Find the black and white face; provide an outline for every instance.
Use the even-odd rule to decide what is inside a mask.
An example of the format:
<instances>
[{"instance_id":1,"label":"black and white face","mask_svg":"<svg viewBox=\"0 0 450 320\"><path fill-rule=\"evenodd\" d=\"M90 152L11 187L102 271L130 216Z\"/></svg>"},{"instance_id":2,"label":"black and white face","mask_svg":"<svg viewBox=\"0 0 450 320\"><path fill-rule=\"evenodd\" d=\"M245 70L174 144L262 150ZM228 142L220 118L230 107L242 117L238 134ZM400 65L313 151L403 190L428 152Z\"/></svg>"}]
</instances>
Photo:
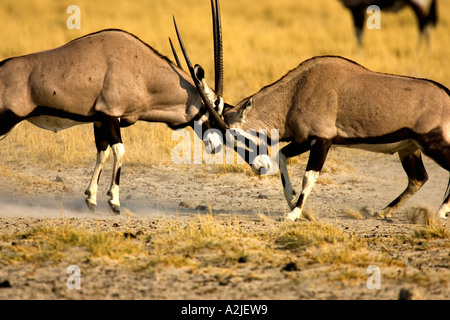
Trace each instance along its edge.
<instances>
[{"instance_id":1,"label":"black and white face","mask_svg":"<svg viewBox=\"0 0 450 320\"><path fill-rule=\"evenodd\" d=\"M210 154L218 153L222 150L223 146L223 137L222 133L214 123L214 121L210 115L208 110L198 120L194 121L194 130L199 138L202 140L205 146L205 151ZM216 98L215 94L210 89L211 97L214 95L215 101L214 105L216 105L216 111L221 115L223 108L223 98Z\"/></svg>"},{"instance_id":2,"label":"black and white face","mask_svg":"<svg viewBox=\"0 0 450 320\"><path fill-rule=\"evenodd\" d=\"M214 128L211 122L208 117L208 111L207 113L194 123L194 130L197 135L203 142L205 146L205 151L209 154L213 154L218 153L222 150L223 146L223 139L222 134L219 130Z\"/></svg>"},{"instance_id":3,"label":"black and white face","mask_svg":"<svg viewBox=\"0 0 450 320\"><path fill-rule=\"evenodd\" d=\"M223 115L225 122L231 127L226 132L226 139L227 145L233 146L238 153L247 163L251 165L252 171L256 174L268 174L274 166L268 154L267 147L267 135L262 134L246 126L247 116L252 107L252 100L251 98L240 106L234 107L227 105L224 109Z\"/></svg>"}]
</instances>

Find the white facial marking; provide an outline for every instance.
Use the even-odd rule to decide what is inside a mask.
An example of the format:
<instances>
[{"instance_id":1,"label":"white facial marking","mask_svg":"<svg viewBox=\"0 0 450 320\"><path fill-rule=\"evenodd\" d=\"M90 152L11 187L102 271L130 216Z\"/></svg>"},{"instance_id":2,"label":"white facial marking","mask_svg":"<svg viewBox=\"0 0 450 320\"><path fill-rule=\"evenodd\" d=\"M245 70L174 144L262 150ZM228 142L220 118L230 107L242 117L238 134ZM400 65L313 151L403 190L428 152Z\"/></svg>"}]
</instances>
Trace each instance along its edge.
<instances>
[{"instance_id":1,"label":"white facial marking","mask_svg":"<svg viewBox=\"0 0 450 320\"><path fill-rule=\"evenodd\" d=\"M240 147L245 148L245 139L247 139L251 141L254 145L257 145L257 138L254 134L250 134L242 129L238 128L231 128L226 131L226 137L228 141L233 141L234 139L234 146L236 147Z\"/></svg>"},{"instance_id":2,"label":"white facial marking","mask_svg":"<svg viewBox=\"0 0 450 320\"><path fill-rule=\"evenodd\" d=\"M447 217L450 212L450 204L443 204L440 208L437 214L438 214L439 217L443 219L447 219Z\"/></svg>"},{"instance_id":3,"label":"white facial marking","mask_svg":"<svg viewBox=\"0 0 450 320\"><path fill-rule=\"evenodd\" d=\"M212 131L206 133L204 141L205 143L205 151L210 154L218 152L222 149L223 144L221 135L217 132L216 131Z\"/></svg>"},{"instance_id":4,"label":"white facial marking","mask_svg":"<svg viewBox=\"0 0 450 320\"><path fill-rule=\"evenodd\" d=\"M259 175L262 174L267 174L273 166L272 162L269 156L267 155L259 155L257 156L256 156L251 166L254 173Z\"/></svg>"}]
</instances>

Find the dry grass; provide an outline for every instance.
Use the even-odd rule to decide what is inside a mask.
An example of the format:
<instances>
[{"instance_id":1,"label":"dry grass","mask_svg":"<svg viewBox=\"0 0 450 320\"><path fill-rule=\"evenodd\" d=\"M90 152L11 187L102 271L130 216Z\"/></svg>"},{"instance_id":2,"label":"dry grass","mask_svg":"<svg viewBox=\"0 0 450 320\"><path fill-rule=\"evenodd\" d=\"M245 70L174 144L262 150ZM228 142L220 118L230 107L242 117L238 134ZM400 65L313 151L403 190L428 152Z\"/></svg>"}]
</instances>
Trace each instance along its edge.
<instances>
[{"instance_id":1,"label":"dry grass","mask_svg":"<svg viewBox=\"0 0 450 320\"><path fill-rule=\"evenodd\" d=\"M225 97L228 102L235 103L279 78L302 61L316 55L329 54L341 55L359 62L369 68L378 71L430 78L450 87L450 62L447 58L450 20L446 13L450 11L450 3L444 0L439 4L441 22L433 33L431 50L417 50L418 34L415 19L411 10L404 10L398 14L382 13L382 30L367 30L365 37L365 48L363 52L357 49L350 15L337 0L298 1L294 0L246 2L230 0L222 3L225 62ZM133 33L165 55L172 57L166 37L174 35L171 17L175 15L181 28L193 61L202 64L207 71L207 79L212 79L213 67L210 10L208 1L182 1L170 0L110 1L100 0L95 2L84 0L76 1L81 9L81 30L69 30L66 26L67 14L66 9L71 3L64 1L40 0L22 0L20 4L15 0L3 0L0 9L2 47L0 49L0 59L21 55L58 46L85 34L106 28L121 28ZM55 134L36 128L29 124L22 124L2 143L3 147L0 151L1 162L26 163L42 162L49 165L60 162L72 165L85 161L93 162L95 158L92 128L88 125L74 128ZM125 160L127 164L146 165L171 163L170 152L176 143L171 141L171 131L163 125L138 124L122 131L127 152ZM222 171L242 171L241 166L223 166Z\"/></svg>"},{"instance_id":2,"label":"dry grass","mask_svg":"<svg viewBox=\"0 0 450 320\"><path fill-rule=\"evenodd\" d=\"M449 239L450 237L450 231L442 225L431 225L433 226L429 226L414 230L413 238L426 239Z\"/></svg>"},{"instance_id":3,"label":"dry grass","mask_svg":"<svg viewBox=\"0 0 450 320\"><path fill-rule=\"evenodd\" d=\"M442 247L442 241L449 238L448 230L438 227L425 227L410 234L393 234L388 238L366 238L364 234L347 233L331 225L319 222L282 223L261 215L260 219L244 219L231 216L199 215L184 219L163 218L146 220L142 218L135 220L130 212L128 221L98 220L96 227L86 227L83 222L63 218L45 222L36 221L28 230L0 235L0 266L31 264L36 268L53 265L82 264L122 267L140 277L145 275L166 272L172 269L183 270L201 277L212 272L219 278L238 274L245 279L264 279L269 271L278 274L285 272L285 278L293 285L299 281L321 281L334 286L359 286L367 281L367 267L374 264L383 270L383 281L391 284L400 280L402 285L427 286L432 281L437 281L443 286L448 285L448 273L431 275L416 268L427 261L410 262L404 258L423 248L434 250Z\"/></svg>"},{"instance_id":4,"label":"dry grass","mask_svg":"<svg viewBox=\"0 0 450 320\"><path fill-rule=\"evenodd\" d=\"M33 228L26 232L3 237L2 241L11 241L10 246L3 248L0 254L0 264L9 264L23 262L27 262L36 264L54 262L73 259L73 249L81 248L84 253L84 259L91 258L106 257L120 261L124 261L129 255L135 257L143 253L140 249L140 244L129 241L124 241L124 235L119 233L96 232L72 227L65 224L59 227L45 226L41 226ZM76 260L81 259L77 255Z\"/></svg>"},{"instance_id":5,"label":"dry grass","mask_svg":"<svg viewBox=\"0 0 450 320\"><path fill-rule=\"evenodd\" d=\"M334 264L352 265L357 261L358 265L363 265L369 261L385 261L376 251L371 253L364 239L347 235L332 226L318 222L286 223L278 223L264 216L258 221L244 221L235 217L221 218L209 214L204 216L200 215L183 221L163 218L148 228L127 228L120 230L107 232L98 228L81 228L71 225L71 221L63 219L43 226L36 226L24 232L10 234L1 236L0 264L13 264L23 262L38 264L56 262L73 259L73 250L77 249L83 251L83 259L107 258L137 269L160 268L171 266L198 269L214 266L232 266L243 261L260 264L263 260L265 264L281 265L290 260L293 253L303 252L308 259L305 263Z\"/></svg>"}]
</instances>

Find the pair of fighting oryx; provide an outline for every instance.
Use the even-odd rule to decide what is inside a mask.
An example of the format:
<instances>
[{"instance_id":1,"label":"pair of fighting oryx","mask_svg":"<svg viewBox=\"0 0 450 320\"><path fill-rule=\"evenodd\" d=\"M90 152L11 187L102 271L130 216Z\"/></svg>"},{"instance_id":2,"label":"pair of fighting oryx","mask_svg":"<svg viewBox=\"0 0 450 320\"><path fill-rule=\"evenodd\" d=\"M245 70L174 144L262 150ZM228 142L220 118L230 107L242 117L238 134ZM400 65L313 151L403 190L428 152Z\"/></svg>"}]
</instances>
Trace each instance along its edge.
<instances>
[{"instance_id":1,"label":"pair of fighting oryx","mask_svg":"<svg viewBox=\"0 0 450 320\"><path fill-rule=\"evenodd\" d=\"M389 217L426 182L428 177L421 158L422 153L431 158L446 170L450 171L450 92L446 87L430 80L373 72L354 62L339 56L318 56L305 61L277 81L233 106L223 103L223 62L220 12L218 0L211 1L214 35L215 91L206 84L203 68L191 64L175 23L178 39L190 73L183 72L175 53L177 65L133 35L121 30L104 30L84 36L54 49L12 58L0 62L0 138L6 136L19 122L26 120L42 128L55 131L83 123L93 123L97 152L97 159L92 179L86 192L86 203L92 209L96 207L97 188L100 175L111 148L114 158L112 182L108 192L110 206L115 212L120 212L119 183L124 149L119 128L130 126L139 120L165 123L172 128L201 125L204 132L211 128L219 129L230 140L243 135L246 146L252 143L258 146L262 139L251 132L267 132L267 142L271 143L270 129L278 129L280 141L289 142L278 154L280 172L285 196L291 210L285 219L295 220L301 217L305 202L322 168L331 145L353 147L383 153L397 153L409 180L407 188L385 208L375 215L380 218ZM286 160L310 150L300 194L297 200L288 175ZM208 151L213 152L221 147L223 142L216 130L209 130L207 135L200 134ZM246 159L256 173L273 166L268 154L260 154L252 161ZM450 211L450 182L438 214L444 218Z\"/></svg>"}]
</instances>

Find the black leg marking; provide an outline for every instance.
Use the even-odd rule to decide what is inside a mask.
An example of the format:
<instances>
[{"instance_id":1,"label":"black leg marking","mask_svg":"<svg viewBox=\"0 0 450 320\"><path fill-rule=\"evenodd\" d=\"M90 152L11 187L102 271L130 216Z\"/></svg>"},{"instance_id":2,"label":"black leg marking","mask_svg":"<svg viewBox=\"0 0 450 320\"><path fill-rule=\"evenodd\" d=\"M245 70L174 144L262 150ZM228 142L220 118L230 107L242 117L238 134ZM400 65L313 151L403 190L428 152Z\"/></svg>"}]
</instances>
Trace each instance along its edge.
<instances>
[{"instance_id":1,"label":"black leg marking","mask_svg":"<svg viewBox=\"0 0 450 320\"><path fill-rule=\"evenodd\" d=\"M327 155L332 143L331 140L317 138L312 140L312 145L306 169L302 187L302 191L297 202L296 207L300 209L303 209L304 204L315 182L315 178L313 174L310 178L308 173L314 172L318 174L322 169L326 159Z\"/></svg>"},{"instance_id":2,"label":"black leg marking","mask_svg":"<svg viewBox=\"0 0 450 320\"><path fill-rule=\"evenodd\" d=\"M15 126L23 120L24 119L20 117L11 111L7 110L8 111L1 112L0 115L0 140L6 136Z\"/></svg>"},{"instance_id":3,"label":"black leg marking","mask_svg":"<svg viewBox=\"0 0 450 320\"><path fill-rule=\"evenodd\" d=\"M120 184L120 180L121 168L120 166L117 170L115 180L115 184L119 186Z\"/></svg>"},{"instance_id":4,"label":"black leg marking","mask_svg":"<svg viewBox=\"0 0 450 320\"><path fill-rule=\"evenodd\" d=\"M280 173L283 189L284 196L291 210L295 207L295 195L296 193L291 184L287 168L287 160L288 158L296 156L309 150L310 143L303 143L291 142L291 143L282 148L279 153L279 161Z\"/></svg>"},{"instance_id":5,"label":"black leg marking","mask_svg":"<svg viewBox=\"0 0 450 320\"><path fill-rule=\"evenodd\" d=\"M408 177L408 185L404 191L385 208L381 211L376 214L376 217L381 218L388 218L392 216L398 209L401 206L423 186L428 179L428 175L422 162L421 153L418 149L414 148L413 152L410 150L399 151L399 156L403 167Z\"/></svg>"},{"instance_id":6,"label":"black leg marking","mask_svg":"<svg viewBox=\"0 0 450 320\"><path fill-rule=\"evenodd\" d=\"M332 143L329 139L314 138L309 140L308 144L310 147L310 153L308 162L305 173L303 178L302 189L301 193L295 206L291 212L287 214L286 219L294 221L300 218L301 216L304 205L312 189L321 169L322 169L324 163L330 147ZM303 144L303 147L306 148L306 144Z\"/></svg>"},{"instance_id":7,"label":"black leg marking","mask_svg":"<svg viewBox=\"0 0 450 320\"><path fill-rule=\"evenodd\" d=\"M107 159L110 153L109 146L112 147L114 155L114 165L111 186L107 194L112 197L109 202L111 208L115 213L120 212L119 191L119 186L123 152L122 140L120 132L120 122L118 118L106 117L102 117L102 122L94 123L94 128L95 140L97 151L97 160L92 179L88 188L85 192L87 196L86 203L91 210L95 208L97 203L96 199L98 186L103 166Z\"/></svg>"}]
</instances>

